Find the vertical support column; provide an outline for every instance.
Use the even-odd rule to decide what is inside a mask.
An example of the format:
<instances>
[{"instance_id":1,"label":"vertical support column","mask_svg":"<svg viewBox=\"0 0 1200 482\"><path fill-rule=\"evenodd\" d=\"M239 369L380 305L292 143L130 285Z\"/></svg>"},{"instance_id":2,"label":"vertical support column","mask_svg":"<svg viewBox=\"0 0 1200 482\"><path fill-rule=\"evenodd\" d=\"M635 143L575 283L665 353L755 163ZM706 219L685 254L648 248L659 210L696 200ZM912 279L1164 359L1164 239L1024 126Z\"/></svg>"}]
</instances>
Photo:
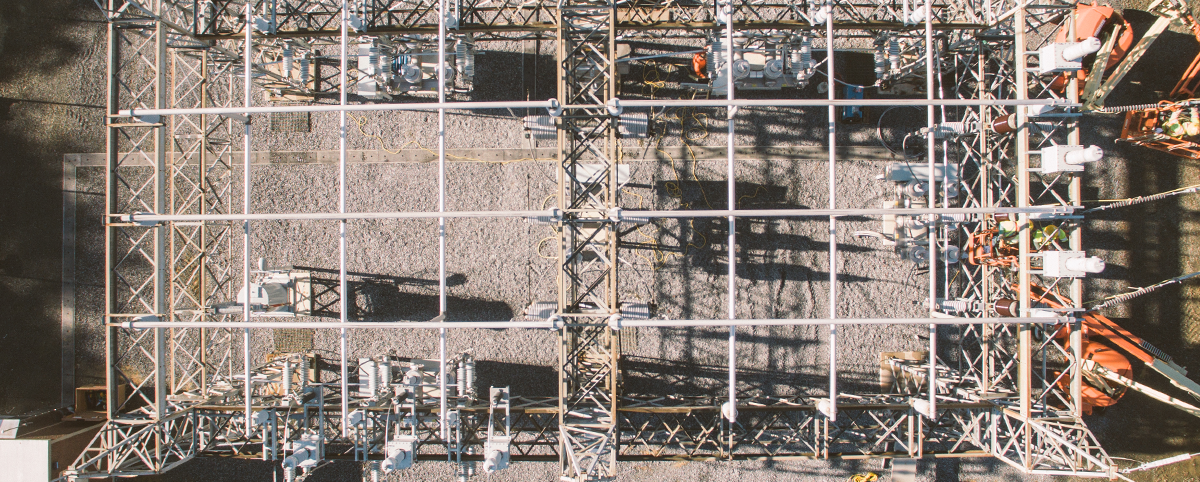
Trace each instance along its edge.
<instances>
[{"instance_id":1,"label":"vertical support column","mask_svg":"<svg viewBox=\"0 0 1200 482\"><path fill-rule=\"evenodd\" d=\"M108 324L117 306L115 287L118 281L114 270L116 263L115 227L108 225L105 229L105 333L106 407L107 419L114 419L123 400L118 400L119 388L119 376L115 364L118 358L120 330ZM106 112L110 118L116 115L120 106L120 82L119 78L121 33L115 22L107 22L108 57L107 74L107 93ZM106 129L106 157L107 163L105 185L105 214L115 213L119 204L117 171L120 161L118 136L121 128L109 125ZM116 11L118 0L107 0L108 12Z\"/></svg>"},{"instance_id":2,"label":"vertical support column","mask_svg":"<svg viewBox=\"0 0 1200 482\"><path fill-rule=\"evenodd\" d=\"M937 420L936 397L937 377L936 371L937 349L937 325L932 323L928 325L928 353L927 382L928 396L922 413L931 420ZM929 181L928 192L928 206L932 209L937 207L938 191L936 170L935 107L929 104L926 109L928 132L927 137L928 177ZM928 227L929 300L929 317L933 317L939 306L937 300L937 279L938 243L937 234L940 223L934 222ZM925 51L927 100L934 101L935 75L934 64L936 60L933 54L934 48L932 33L932 0L926 0L923 5L925 21Z\"/></svg>"},{"instance_id":3,"label":"vertical support column","mask_svg":"<svg viewBox=\"0 0 1200 482\"><path fill-rule=\"evenodd\" d=\"M457 461L461 461L461 454L458 437L451 438L451 432L448 423L447 363L446 328L439 328L439 427L442 440L447 441L447 455ZM439 15L438 32L438 103L445 103L445 93L446 21L447 13L446 0L438 0ZM445 212L445 193L446 183L445 160L445 140L446 134L445 109L438 108L438 212ZM444 319L447 307L446 262L445 244L446 240L446 218L438 217L439 256L439 317ZM460 394L462 381L460 380Z\"/></svg>"},{"instance_id":4,"label":"vertical support column","mask_svg":"<svg viewBox=\"0 0 1200 482\"><path fill-rule=\"evenodd\" d=\"M1020 416L1026 421L1022 429L1024 433L1022 437L1023 446L1018 448L1028 469L1031 462L1031 427L1027 424L1031 414L1032 392L1032 326L1027 323L1019 326L1018 341L1018 391ZM1028 318L1030 310L1030 259L1031 235L1029 227L1029 217L1026 212L1018 215L1019 237L1019 263L1018 272L1020 315ZM1017 154L1017 207L1029 207L1029 134L1025 109L1016 107L1018 129L1016 146ZM1028 98L1028 79L1025 38L1026 20L1025 5L1018 5L1014 18L1016 79L1015 84L1016 98L1021 101Z\"/></svg>"},{"instance_id":5,"label":"vertical support column","mask_svg":"<svg viewBox=\"0 0 1200 482\"><path fill-rule=\"evenodd\" d=\"M1081 361L1082 333L1080 320L1075 318L1070 327L1069 340L1071 347L1070 395L1072 414L1076 417L1082 417L1082 382ZM1082 207L1082 176L1072 176L1068 189L1068 200L1072 206ZM1083 287L1081 278L1071 278L1069 289L1073 308L1081 308L1083 300ZM1082 223L1075 223L1069 233L1070 250L1082 251ZM1068 79L1067 92L1068 100L1073 103L1079 103L1079 81L1076 75L1065 75ZM1068 131L1067 145L1081 145L1081 137L1078 119L1076 119ZM1071 11L1068 17L1068 40L1075 41L1077 27L1075 12Z\"/></svg>"},{"instance_id":6,"label":"vertical support column","mask_svg":"<svg viewBox=\"0 0 1200 482\"><path fill-rule=\"evenodd\" d=\"M824 408L819 401L817 406L829 421L835 421L837 417L837 400L838 396L837 379L837 342L838 326L831 323L829 334L829 393ZM836 210L836 107L830 104L827 108L828 154L828 208ZM829 244L829 316L832 320L837 317L837 260L836 217L830 215L828 228ZM833 26L836 9L830 7L826 17L826 81L828 86L827 99L831 101L836 98L835 58Z\"/></svg>"},{"instance_id":7,"label":"vertical support column","mask_svg":"<svg viewBox=\"0 0 1200 482\"><path fill-rule=\"evenodd\" d=\"M243 59L243 67L244 107L252 107L252 84L253 46L252 39L253 12L251 3L247 1L245 15L246 20ZM250 343L251 330L243 328L244 420L246 437L253 437L252 409L253 383L251 376ZM251 126L249 122L249 113L245 113L243 131L243 213L250 214L251 168ZM251 321L250 258L250 221L243 222L243 287L246 297L243 303L243 320Z\"/></svg>"},{"instance_id":8,"label":"vertical support column","mask_svg":"<svg viewBox=\"0 0 1200 482\"><path fill-rule=\"evenodd\" d=\"M198 164L197 185L201 191L198 208L201 215L208 214L208 196L211 191L211 185L207 176L209 141L207 126L208 116L203 114L198 117L201 139L197 159ZM201 223L198 229L198 240L202 251L200 254L197 299L202 305L207 303L210 297L208 279L210 257L209 252L207 223ZM198 361L200 373L198 385L199 394L207 394L209 371L207 329L198 327L199 345ZM200 108L209 107L209 59L207 51L201 51L199 60L200 68ZM207 322L210 316L206 311L202 318Z\"/></svg>"},{"instance_id":9,"label":"vertical support column","mask_svg":"<svg viewBox=\"0 0 1200 482\"><path fill-rule=\"evenodd\" d=\"M167 287L170 282L168 270L170 262L165 240L172 227L167 223L160 223L151 228L153 237L153 280L154 284L153 305L155 315L166 321L172 320ZM161 420L166 415L168 386L166 374L173 367L168 363L167 328L155 328L153 333L154 379L153 397L154 419ZM163 19L163 0L157 0L152 7L156 15L154 34L155 49L154 56L154 105L158 108L166 108L167 86L167 69L166 30ZM167 141L169 134L166 119L161 119L153 129L154 155L153 167L154 171L153 204L155 212L162 213L168 212L166 201ZM155 461L161 461L171 437L162 429L155 431L153 449Z\"/></svg>"},{"instance_id":10,"label":"vertical support column","mask_svg":"<svg viewBox=\"0 0 1200 482\"><path fill-rule=\"evenodd\" d=\"M728 397L727 408L723 412L727 425L727 452L729 460L733 457L735 432L734 428L737 422L736 325L731 325L729 329L728 342ZM727 315L730 320L736 319L737 282L736 267L736 217L731 215L727 217L728 228L727 239L727 283ZM737 107L727 104L727 202L729 210L736 210L735 137L736 117ZM733 66L735 55L733 40L734 20L734 10L731 0L724 0L719 8L725 7L729 10L725 27L726 65L726 98L732 103L735 97L736 83Z\"/></svg>"},{"instance_id":11,"label":"vertical support column","mask_svg":"<svg viewBox=\"0 0 1200 482\"><path fill-rule=\"evenodd\" d=\"M153 227L154 245L153 253L154 285L154 313L165 321L173 321L168 307L169 297L167 291L169 276L167 269L169 264L166 243L166 236L170 229L170 224L161 223ZM163 213L169 212L166 204L167 142L168 133L165 119L154 128L154 212ZM161 18L163 14L162 0L157 0L153 9L159 17L155 22L155 92L154 102L157 108L166 108L167 85L166 70L167 61L166 42L166 29ZM167 362L166 329L157 327L154 331L155 382L154 393L154 404L155 418L160 419L165 415L168 386L166 376L167 372L170 368ZM157 451L162 449L163 435L160 431Z\"/></svg>"},{"instance_id":12,"label":"vertical support column","mask_svg":"<svg viewBox=\"0 0 1200 482\"><path fill-rule=\"evenodd\" d=\"M339 333L340 377L340 409L341 435L344 439L349 436L348 415L348 400L350 394L348 384L348 336L346 328L340 328ZM348 33L347 26L349 19L348 0L341 0L341 20L339 85L340 105L344 107L347 103ZM342 323L347 322L349 294L347 290L346 271L346 232L347 224L345 219L339 221L339 318ZM339 213L346 213L346 137L347 131L346 110L339 110Z\"/></svg>"},{"instance_id":13,"label":"vertical support column","mask_svg":"<svg viewBox=\"0 0 1200 482\"><path fill-rule=\"evenodd\" d=\"M617 448L616 419L616 363L619 346L613 333L620 327L620 302L617 287L617 221L612 214L617 205L616 123L621 110L615 99L615 9L611 0L562 0L557 11L559 81L558 94L563 109L555 112L559 126L559 197L562 214L560 225L559 315L565 323L560 333L559 400L560 459L564 480L606 480L614 478Z\"/></svg>"},{"instance_id":14,"label":"vertical support column","mask_svg":"<svg viewBox=\"0 0 1200 482\"><path fill-rule=\"evenodd\" d=\"M75 282L76 208L76 177L78 156L64 158L63 167L63 219L62 284L63 288L61 304L60 334L62 350L61 363L61 381L60 404L64 406L74 404L75 374L75 302L76 286Z\"/></svg>"},{"instance_id":15,"label":"vertical support column","mask_svg":"<svg viewBox=\"0 0 1200 482\"><path fill-rule=\"evenodd\" d=\"M992 207L996 205L991 184L993 168L995 164L995 157L991 151L991 130L981 127L979 133L980 192L981 207ZM993 334L994 328L992 324L982 324L979 329L981 355L979 365L982 392L986 393L992 390L992 374L991 359L994 340ZM981 316L986 316L992 305L991 295L992 285L992 268L982 265L979 270L982 300ZM975 54L977 64L976 77L983 80L987 71L987 63L991 54L988 50L980 43ZM993 107L979 106L978 117L982 127L990 123ZM975 97L979 99L989 98L989 87L983 82L976 82ZM986 229L988 221L985 219L979 229Z\"/></svg>"}]
</instances>

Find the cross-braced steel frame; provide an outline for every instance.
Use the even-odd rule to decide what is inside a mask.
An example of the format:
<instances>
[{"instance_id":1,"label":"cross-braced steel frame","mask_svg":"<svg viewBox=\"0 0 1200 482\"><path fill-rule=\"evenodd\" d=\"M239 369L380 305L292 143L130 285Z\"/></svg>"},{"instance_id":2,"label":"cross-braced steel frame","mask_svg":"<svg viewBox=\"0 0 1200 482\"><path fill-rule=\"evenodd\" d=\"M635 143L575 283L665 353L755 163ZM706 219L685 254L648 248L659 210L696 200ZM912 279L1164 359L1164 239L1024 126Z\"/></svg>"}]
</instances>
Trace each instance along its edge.
<instances>
[{"instance_id":1,"label":"cross-braced steel frame","mask_svg":"<svg viewBox=\"0 0 1200 482\"><path fill-rule=\"evenodd\" d=\"M74 479L160 473L198 455L251 456L280 461L292 439L315 434L323 440L322 459L377 461L400 426L419 440L418 460L480 461L494 413L486 399L448 390L444 331L460 327L558 330L558 397L511 397L512 460L559 461L563 476L574 480L609 480L620 460L966 456L995 457L1028 474L1114 475L1115 466L1080 419L1079 323L1067 312L1032 318L1038 293L1053 290L1079 306L1083 287L1078 280L1045 278L1029 264L1037 250L1081 248L1080 179L1031 174L1030 153L1049 143L1079 143L1079 118L1067 115L1032 122L1022 105L1077 105L1076 81L1060 95L1027 71L1026 54L1072 17L1058 2L972 1L676 2L587 0L337 1L109 0L103 7L109 22L106 238L107 423L66 474ZM445 313L445 219L538 216L553 222L559 234L557 310L547 320L463 323L431 322L375 323L376 329L436 329L443 334L435 396L402 400L355 395L347 381L346 328L344 298L340 321L315 323L262 322L250 314L216 314L205 308L229 301L249 282L249 237L253 223L266 219L314 219L338 222L342 232L339 292L345 293L345 225L358 219L424 218L439 219L441 310ZM926 136L926 163L960 166L962 198L949 197L945 179L931 179L927 206L908 210L838 209L833 199L836 170L834 108L848 101L825 99L740 100L732 88L722 100L617 100L616 42L620 39L775 34L802 30L826 45L825 76L834 84L833 51L846 41L892 30L905 36L908 73L926 83L925 99L855 101L860 105L913 105L925 110L928 125L956 120L980 127L1014 113L1021 128L1006 135L982 128L951 138ZM821 105L829 108L830 209L667 211L623 210L617 180L620 159L615 120L624 107L671 105L727 107L729 199L733 198L733 134L739 107ZM734 224L743 217L818 217L830 220L830 281L836 281L838 218L851 215L890 215L972 215L969 221L930 228L929 319L836 319L837 283L830 282L830 316L821 319L737 320ZM450 103L441 80L436 103L348 103L347 79L359 74L347 62L350 38L415 35L444 52L451 31L472 33L476 40L552 38L557 42L558 98L519 103ZM931 330L928 360L896 365L906 383L887 393L839 393L832 363L827 397L769 397L737 393L735 339L738 325L827 325L831 355L835 355L838 325L918 324ZM548 108L558 125L558 207L548 212L450 212L445 210L445 109ZM619 292L620 224L634 218L724 217L729 224L729 316L722 320L626 320ZM429 110L439 112L439 208L438 212L350 213L345 210L345 111L382 109ZM322 110L341 113L340 203L338 212L265 215L249 212L249 120L265 112ZM619 328L641 326L722 326L730 328L729 396L674 397L621 394ZM250 329L308 327L341 331L340 376L292 390L296 367L309 362L292 354L259 366L250 360ZM938 253L995 224L996 213L1069 232L1069 241L1034 247L1029 228L1019 234L1019 262L1010 267L938 263ZM286 47L298 56L321 49L329 54L310 82L272 68ZM337 105L261 106L251 96L255 91L337 97ZM990 314L993 301L1015 299L1021 316L1001 319ZM947 314L940 300L964 300L966 308ZM957 343L938 347L938 340L953 330ZM236 163L238 143L245 163Z\"/></svg>"}]
</instances>

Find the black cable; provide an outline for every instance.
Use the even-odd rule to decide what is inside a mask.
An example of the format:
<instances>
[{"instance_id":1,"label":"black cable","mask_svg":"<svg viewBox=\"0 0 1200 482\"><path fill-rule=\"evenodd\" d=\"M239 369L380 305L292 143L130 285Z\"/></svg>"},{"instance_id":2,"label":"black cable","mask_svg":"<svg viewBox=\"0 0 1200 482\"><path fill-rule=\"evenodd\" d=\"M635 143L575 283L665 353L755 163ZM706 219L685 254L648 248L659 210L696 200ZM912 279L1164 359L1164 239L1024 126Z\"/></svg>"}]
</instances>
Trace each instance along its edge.
<instances>
[{"instance_id":1,"label":"black cable","mask_svg":"<svg viewBox=\"0 0 1200 482\"><path fill-rule=\"evenodd\" d=\"M877 137L881 145L894 155L899 156L905 159L912 159L919 158L919 156L908 156L906 150L906 142L911 133L902 140L901 152L895 151L892 147L888 145L884 138L882 131L882 123L887 113L895 109L904 107L917 108L916 106L894 106L887 109L880 114L877 123Z\"/></svg>"}]
</instances>

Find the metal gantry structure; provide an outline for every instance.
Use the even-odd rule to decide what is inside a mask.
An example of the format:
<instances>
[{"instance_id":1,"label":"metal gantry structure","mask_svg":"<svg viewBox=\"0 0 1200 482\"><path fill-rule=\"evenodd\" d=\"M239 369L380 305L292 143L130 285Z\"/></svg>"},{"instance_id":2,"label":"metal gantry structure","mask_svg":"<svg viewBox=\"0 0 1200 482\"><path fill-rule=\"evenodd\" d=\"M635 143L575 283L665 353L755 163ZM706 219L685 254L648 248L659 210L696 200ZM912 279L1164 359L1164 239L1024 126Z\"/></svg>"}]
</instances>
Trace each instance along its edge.
<instances>
[{"instance_id":1,"label":"metal gantry structure","mask_svg":"<svg viewBox=\"0 0 1200 482\"><path fill-rule=\"evenodd\" d=\"M455 462L465 477L475 462L559 461L564 480L612 480L620 461L665 459L993 457L1027 474L1116 477L1116 466L1082 421L1079 322L1082 282L1035 268L1048 251L1082 251L1080 177L1038 172L1029 159L1046 146L1079 144L1078 80L1059 93L1046 76L1030 75L1027 60L1062 25L1073 25L1070 5L1052 0L839 1L387 0L108 0L108 85L106 243L107 422L64 476L73 479L161 473L202 454L253 457L280 462L295 475L325 460L356 460L386 473L423 459ZM251 227L262 220L310 219L340 223L340 293L346 293L345 224L364 219L439 219L441 313L446 310L445 223L448 218L539 218L559 233L557 302L543 318L490 322L349 322L343 296L340 321L275 322L251 311L248 299L234 312L210 309L251 291ZM723 107L728 114L728 199L734 199L734 134L739 108L826 106L829 111L829 209L636 211L623 204L617 182L621 161L617 122L624 109L667 106ZM925 83L925 98L848 100L834 98L743 99L726 86L724 99L619 99L618 39L723 38L714 67L735 79L734 38L814 40L827 51L819 70L831 87L836 82L835 49L858 48L883 34L903 38L902 61L892 69ZM447 211L445 203L445 112L505 108L546 108L557 128L557 207L546 211ZM660 320L637 315L619 290L621 224L668 218L725 218L729 226L728 319ZM439 211L354 214L345 210L346 111L421 110L439 113ZM828 218L830 232L830 313L821 319L737 319L735 231L738 218ZM340 112L340 211L327 213L265 214L250 212L250 121L272 112ZM907 206L847 209L835 205L837 107L854 106L911 106L926 110L926 191ZM837 318L837 231L844 216L866 216L922 224L926 241L909 250L929 263L928 318ZM622 394L620 330L626 327L729 327L729 396L647 396ZM551 329L558 333L558 397L527 397L494 390L485 398L470 384L470 360L446 356L445 332L462 328ZM826 397L771 397L736 391L738 326L827 326L831 363ZM480 42L537 38L556 42L557 98L522 102L448 101L450 53L460 66ZM839 325L927 325L930 345L927 359L895 362L896 386L877 394L838 391L836 356ZM251 357L250 331L275 328L329 329L340 332L340 374L331 380L312 375L318 362L309 354L286 354L259 366ZM391 60L426 52L434 54L433 101L348 102L348 85L391 73ZM441 360L347 359L346 329L439 330ZM948 254L1007 220L1022 226L1011 262L953 263ZM383 73L349 60L368 37L389 68ZM255 94L310 97L336 103L305 105L263 104ZM1044 289L1057 292L1075 305L1055 312L1036 303ZM1034 247L1033 223L1067 234ZM1011 314L993 315L997 301L1013 302ZM959 341L948 347L937 344L949 334ZM359 382L350 383L350 366L357 366Z\"/></svg>"}]
</instances>

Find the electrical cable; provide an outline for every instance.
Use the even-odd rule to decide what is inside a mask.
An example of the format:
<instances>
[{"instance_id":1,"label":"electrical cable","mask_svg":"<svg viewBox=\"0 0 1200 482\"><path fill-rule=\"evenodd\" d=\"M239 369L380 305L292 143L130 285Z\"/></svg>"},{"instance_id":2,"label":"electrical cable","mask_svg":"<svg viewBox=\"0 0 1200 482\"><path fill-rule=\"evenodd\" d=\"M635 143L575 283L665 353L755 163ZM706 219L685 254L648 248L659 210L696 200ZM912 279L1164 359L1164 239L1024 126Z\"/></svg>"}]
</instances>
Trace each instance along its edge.
<instances>
[{"instance_id":1,"label":"electrical cable","mask_svg":"<svg viewBox=\"0 0 1200 482\"><path fill-rule=\"evenodd\" d=\"M877 122L877 136L881 145L894 155L907 159L913 159L921 157L919 156L908 156L906 150L906 143L911 134L912 133L906 134L902 141L901 152L898 152L888 145L884 138L882 130L882 124L887 113L895 109L906 107L917 109L919 110L919 107L915 106L893 106L883 111L879 116Z\"/></svg>"},{"instance_id":2,"label":"electrical cable","mask_svg":"<svg viewBox=\"0 0 1200 482\"><path fill-rule=\"evenodd\" d=\"M660 244L657 239L644 233L641 229L645 226L638 226L635 230L636 232L650 241L652 253L652 259L647 258L640 253L635 252L636 255L645 260L650 264L651 268L655 271L665 265L666 259L666 254L660 248ZM622 189L621 191L639 197L638 209L642 209L644 205L644 197L636 193Z\"/></svg>"},{"instance_id":3,"label":"electrical cable","mask_svg":"<svg viewBox=\"0 0 1200 482\"><path fill-rule=\"evenodd\" d=\"M548 240L553 239L557 236L552 235L541 239L538 243L536 249L537 253L541 258L546 259L557 259L557 256L544 256L541 252L542 245Z\"/></svg>"},{"instance_id":4,"label":"electrical cable","mask_svg":"<svg viewBox=\"0 0 1200 482\"><path fill-rule=\"evenodd\" d=\"M1200 184L1199 184L1152 195L1129 198L1117 200L1098 200L1098 202L1112 202L1108 204L1084 210L1083 213L1088 213L1123 207L1159 200L1178 195L1200 192Z\"/></svg>"},{"instance_id":5,"label":"electrical cable","mask_svg":"<svg viewBox=\"0 0 1200 482\"><path fill-rule=\"evenodd\" d=\"M1130 292L1115 295L1099 300L1099 303L1088 309L1091 311L1097 311L1113 305L1125 302L1137 297L1153 292L1170 285L1180 283L1194 277L1200 275L1200 271L1169 279L1146 287L1138 288ZM1090 301L1088 304L1094 303Z\"/></svg>"}]
</instances>

